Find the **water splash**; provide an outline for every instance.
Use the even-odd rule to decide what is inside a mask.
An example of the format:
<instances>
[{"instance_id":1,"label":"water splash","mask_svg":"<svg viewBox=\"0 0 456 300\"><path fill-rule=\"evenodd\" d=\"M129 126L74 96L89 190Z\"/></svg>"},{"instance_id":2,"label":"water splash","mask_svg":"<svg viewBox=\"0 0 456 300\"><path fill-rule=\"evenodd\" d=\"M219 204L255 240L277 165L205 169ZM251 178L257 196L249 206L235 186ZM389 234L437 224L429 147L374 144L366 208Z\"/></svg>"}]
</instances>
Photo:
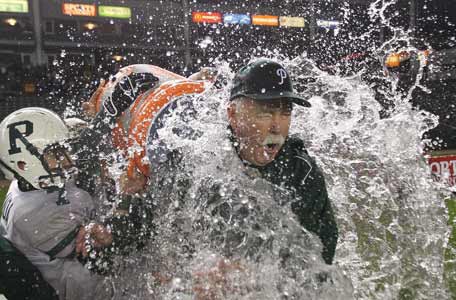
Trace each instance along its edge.
<instances>
[{"instance_id":1,"label":"water splash","mask_svg":"<svg viewBox=\"0 0 456 300\"><path fill-rule=\"evenodd\" d=\"M150 198L156 207L154 220L156 235L146 251L123 262L123 272L134 275L115 284L119 290L128 291L129 299L141 299L152 295L161 299L189 299L197 294L218 299L442 299L449 298L443 277L443 254L448 238L447 216L443 200L445 189L433 181L420 149L422 133L436 125L436 116L413 109L408 102L399 101L389 118L381 119L378 112L381 108L372 91L357 75L345 78L323 72L304 56L296 59L282 61L297 79L296 87L311 98L312 109L295 108L291 132L306 141L307 148L325 173L329 194L335 208L340 234L334 267L325 265L320 257L321 245L316 237L301 228L288 206L276 203L271 195L282 191L262 180L252 180L256 174L245 174L228 138L226 108L230 85L209 89L200 97L185 97L178 100L177 105L165 119L167 124L157 130L161 143L149 143L149 159L159 177L152 176ZM185 162L177 169L162 159L178 148ZM224 78L230 79L233 75L226 62L218 67ZM185 202L180 199L183 184L189 192ZM158 161L155 153L162 153Z\"/></svg>"},{"instance_id":2,"label":"water splash","mask_svg":"<svg viewBox=\"0 0 456 300\"><path fill-rule=\"evenodd\" d=\"M288 59L271 50L269 54L286 65L296 81L295 88L310 98L312 109L294 108L292 132L306 141L307 149L324 171L330 197L335 207L340 235L334 267L325 265L319 255L322 246L317 238L300 227L288 206L278 204L269 196L278 190L261 180L254 180L240 171L239 161L227 136L226 108L230 85L225 85L219 90L211 89L200 98L190 97L191 105L183 99L158 132L162 143L151 143L149 153L158 153L157 149L166 145L161 157L149 156L151 163L158 162L163 165L153 171L166 175L152 180L149 198L157 207L154 222L158 233L146 251L124 261L125 276L115 285L132 299L141 299L153 296L160 299L190 299L197 293L220 299L449 299L443 276L443 254L448 238L447 215L443 200L447 192L444 187L433 181L422 154L421 134L437 125L437 117L412 108L410 102L411 90L405 98L393 89L388 95L394 107L388 118L380 119L379 112L382 108L376 100L374 92L361 78L365 70L346 78L321 71L306 55L293 59ZM395 1L377 0L370 5L369 13L372 23L380 23L393 32L393 36L377 49L369 49L381 59L386 52L406 46L408 50L414 49L407 32L392 25L386 11ZM165 163L167 155L176 149L181 149L184 163L178 171ZM213 61L225 78L230 79L234 75L221 57ZM179 200L180 184L187 184L188 198L186 202ZM209 201L202 196L209 186L219 197ZM371 29L360 36L361 41L375 35ZM177 178L166 177L167 173L178 173ZM418 77L412 89L420 86ZM219 288L211 291L211 284Z\"/></svg>"},{"instance_id":3,"label":"water splash","mask_svg":"<svg viewBox=\"0 0 456 300\"><path fill-rule=\"evenodd\" d=\"M379 105L374 98L374 93L356 77L346 79L321 73L314 84L325 88L321 93L311 99L312 109L299 111L295 118L301 121L294 124L294 131L307 141L309 151L315 156L325 172L330 197L335 203L341 234L337 255L337 264L349 274L355 287L355 296L359 299L429 299L434 298L445 299L449 297L443 279L443 253L448 237L447 217L444 202L445 190L433 181L420 149L422 134L437 124L437 118L427 113L413 109L410 103L401 101L389 118L380 119L378 115Z\"/></svg>"}]
</instances>

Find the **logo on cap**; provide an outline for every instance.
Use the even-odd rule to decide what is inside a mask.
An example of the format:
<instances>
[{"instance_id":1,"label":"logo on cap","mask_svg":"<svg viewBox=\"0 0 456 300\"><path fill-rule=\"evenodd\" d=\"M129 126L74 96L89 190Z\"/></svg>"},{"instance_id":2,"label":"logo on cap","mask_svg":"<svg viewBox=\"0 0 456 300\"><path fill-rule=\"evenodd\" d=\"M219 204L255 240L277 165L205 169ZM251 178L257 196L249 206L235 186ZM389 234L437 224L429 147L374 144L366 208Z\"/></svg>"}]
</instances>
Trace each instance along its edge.
<instances>
[{"instance_id":1,"label":"logo on cap","mask_svg":"<svg viewBox=\"0 0 456 300\"><path fill-rule=\"evenodd\" d=\"M282 85L284 83L284 79L288 78L287 77L287 72L282 68L278 68L280 69L277 69L276 73L280 78L281 82L280 80L279 85Z\"/></svg>"}]
</instances>

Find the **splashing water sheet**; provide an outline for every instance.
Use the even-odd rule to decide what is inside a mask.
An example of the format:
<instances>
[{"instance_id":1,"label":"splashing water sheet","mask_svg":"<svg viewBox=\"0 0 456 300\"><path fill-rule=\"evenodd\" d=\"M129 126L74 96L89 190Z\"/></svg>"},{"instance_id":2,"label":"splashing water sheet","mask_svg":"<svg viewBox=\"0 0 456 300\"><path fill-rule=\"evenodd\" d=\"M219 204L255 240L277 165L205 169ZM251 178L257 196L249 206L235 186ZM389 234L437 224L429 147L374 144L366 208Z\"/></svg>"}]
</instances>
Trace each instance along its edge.
<instances>
[{"instance_id":1,"label":"splashing water sheet","mask_svg":"<svg viewBox=\"0 0 456 300\"><path fill-rule=\"evenodd\" d=\"M294 108L291 133L305 139L307 149L324 171L330 198L335 208L339 229L339 239L334 266L325 265L320 255L321 245L318 238L300 226L287 203L277 203L272 196L285 191L252 174L244 174L243 167L228 138L226 108L230 86L209 90L201 95L178 98L176 107L167 114L163 126L156 131L160 139L148 143L149 161L158 168L153 168L147 198L157 207L154 215L155 235L146 249L124 260L120 277L111 279L119 294L127 295L125 299L250 299L395 299L411 296L415 299L444 299L448 297L443 277L443 253L448 237L447 217L443 199L446 191L433 181L420 149L421 135L435 124L435 117L412 108L408 102L400 102L389 118L379 119L380 106L374 98L373 91L356 76L345 78L319 71L305 56L284 62L297 80L297 86L311 73L315 90L307 82L306 86L311 93L312 109ZM218 70L228 78L234 76L226 65L221 64ZM167 159L175 150L179 153L179 163Z\"/></svg>"},{"instance_id":2,"label":"splashing water sheet","mask_svg":"<svg viewBox=\"0 0 456 300\"><path fill-rule=\"evenodd\" d=\"M443 253L448 237L447 216L443 199L447 192L432 180L419 147L422 133L436 125L436 117L413 109L409 103L401 103L389 118L382 119L378 117L379 105L374 98L373 92L356 77L349 79L322 74L317 79L329 90L320 97L314 97L312 110L296 112L294 131L308 141L308 150L315 156L325 172L330 197L337 208L338 222L341 234L336 256L336 264L350 277L355 289L354 297L358 299L397 299L403 297L414 299L447 299L448 295L443 278ZM333 97L343 97L338 101Z\"/></svg>"},{"instance_id":3,"label":"splashing water sheet","mask_svg":"<svg viewBox=\"0 0 456 300\"><path fill-rule=\"evenodd\" d=\"M296 106L293 111L291 133L304 140L308 151L324 172L329 195L335 210L339 231L339 238L334 265L326 265L320 255L322 245L317 237L300 226L290 207L290 202L278 203L274 200L291 198L285 189L274 185L254 174L247 174L228 137L226 110L228 103L230 84L209 88L203 94L175 99L176 105L166 113L163 126L156 129L156 139L150 140L147 146L148 158L151 163L151 174L145 198L154 205L154 236L145 249L121 258L118 263L118 275L106 278L106 283L114 292L113 299L450 299L444 278L444 250L449 237L448 217L443 199L449 194L445 187L433 181L422 151L422 134L438 124L435 116L413 108L410 102L411 92L404 98L392 91L389 100L395 105L387 118L380 118L379 112L382 108L375 98L375 92L362 78L364 70L349 77L323 72L304 54L290 60L270 50L267 55L283 63L296 81L295 88L309 98L313 108L305 109ZM372 20L388 26L394 33L392 39L371 52L376 54L393 49L391 45L404 43L409 47L406 33L395 29L384 12L394 1L376 0L370 6L369 15ZM222 76L229 79L234 76L225 57L213 61ZM413 88L420 88L418 78Z\"/></svg>"}]
</instances>

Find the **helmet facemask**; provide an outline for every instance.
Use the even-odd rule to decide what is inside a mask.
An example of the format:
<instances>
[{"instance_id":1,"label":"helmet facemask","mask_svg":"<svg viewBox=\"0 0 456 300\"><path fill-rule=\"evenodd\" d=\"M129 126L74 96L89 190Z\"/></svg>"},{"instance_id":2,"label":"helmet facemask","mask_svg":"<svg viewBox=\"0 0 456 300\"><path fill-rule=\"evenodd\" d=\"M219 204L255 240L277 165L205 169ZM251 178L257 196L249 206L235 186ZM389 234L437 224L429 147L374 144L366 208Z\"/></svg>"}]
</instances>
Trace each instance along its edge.
<instances>
[{"instance_id":1,"label":"helmet facemask","mask_svg":"<svg viewBox=\"0 0 456 300\"><path fill-rule=\"evenodd\" d=\"M69 180L73 175L77 173L77 169L73 162L72 158L69 154L70 150L67 143L55 143L47 146L43 151L41 155L40 160L42 164L48 175L43 175L38 178L39 185L41 189L46 189L63 188L65 181Z\"/></svg>"}]
</instances>

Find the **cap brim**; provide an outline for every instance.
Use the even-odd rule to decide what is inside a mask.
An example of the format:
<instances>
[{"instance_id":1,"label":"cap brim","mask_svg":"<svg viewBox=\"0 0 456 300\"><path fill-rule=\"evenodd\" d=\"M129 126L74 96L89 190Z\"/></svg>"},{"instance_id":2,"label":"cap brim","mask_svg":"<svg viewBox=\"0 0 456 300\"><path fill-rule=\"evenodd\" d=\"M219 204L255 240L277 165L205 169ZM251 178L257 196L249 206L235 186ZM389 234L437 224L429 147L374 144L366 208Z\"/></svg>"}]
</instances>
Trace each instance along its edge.
<instances>
[{"instance_id":1,"label":"cap brim","mask_svg":"<svg viewBox=\"0 0 456 300\"><path fill-rule=\"evenodd\" d=\"M311 104L307 100L292 92L267 92L269 93L259 94L242 94L242 97L243 96L257 100L263 100L282 99L286 99L298 105L305 107L311 107Z\"/></svg>"}]
</instances>

